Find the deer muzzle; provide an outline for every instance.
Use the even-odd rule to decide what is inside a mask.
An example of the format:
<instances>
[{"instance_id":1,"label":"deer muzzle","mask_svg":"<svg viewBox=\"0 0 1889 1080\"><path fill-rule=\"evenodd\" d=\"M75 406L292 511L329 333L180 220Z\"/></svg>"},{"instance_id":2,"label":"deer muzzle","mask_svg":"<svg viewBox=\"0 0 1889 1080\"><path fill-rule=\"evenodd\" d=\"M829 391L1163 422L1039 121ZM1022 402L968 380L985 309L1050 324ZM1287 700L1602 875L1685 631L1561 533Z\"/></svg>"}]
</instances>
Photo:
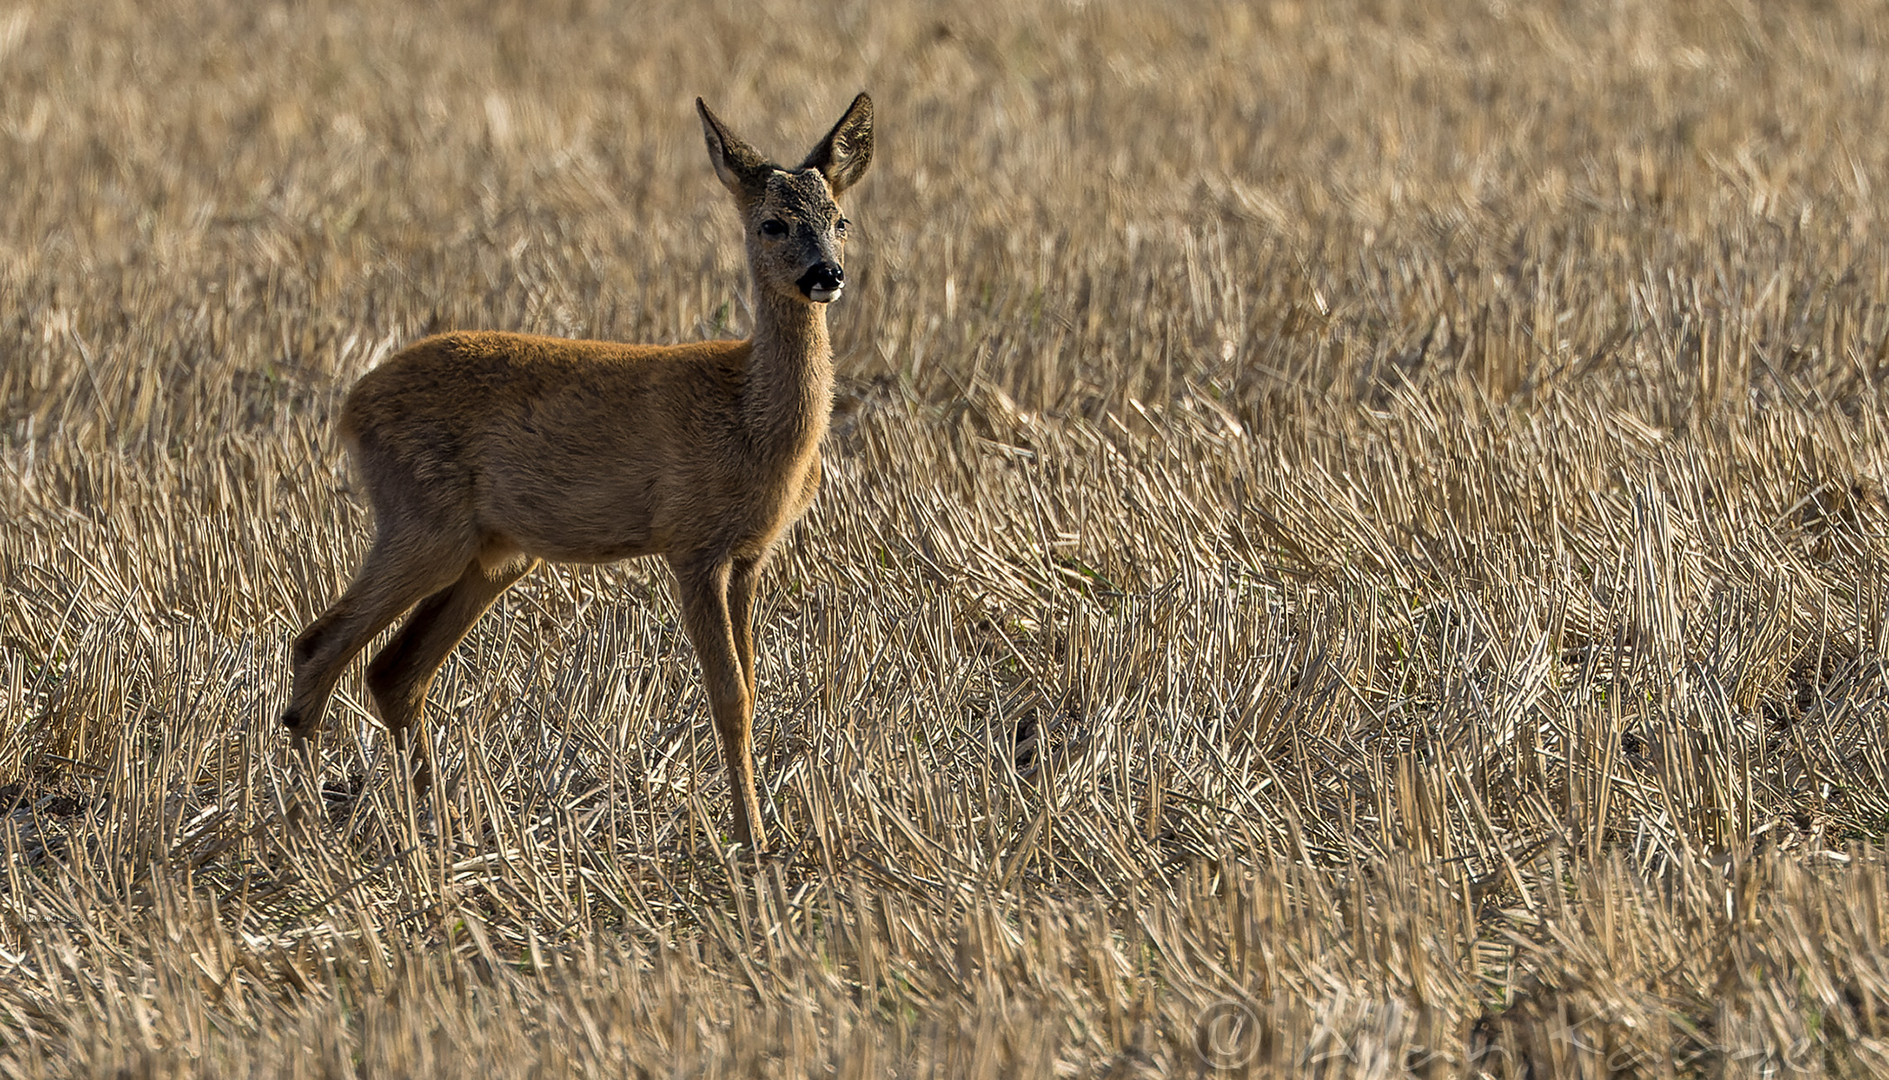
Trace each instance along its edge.
<instances>
[{"instance_id":1,"label":"deer muzzle","mask_svg":"<svg viewBox=\"0 0 1889 1080\"><path fill-rule=\"evenodd\" d=\"M797 285L806 297L817 303L827 303L838 299L844 287L844 270L836 263L823 261L817 263L798 279Z\"/></svg>"}]
</instances>

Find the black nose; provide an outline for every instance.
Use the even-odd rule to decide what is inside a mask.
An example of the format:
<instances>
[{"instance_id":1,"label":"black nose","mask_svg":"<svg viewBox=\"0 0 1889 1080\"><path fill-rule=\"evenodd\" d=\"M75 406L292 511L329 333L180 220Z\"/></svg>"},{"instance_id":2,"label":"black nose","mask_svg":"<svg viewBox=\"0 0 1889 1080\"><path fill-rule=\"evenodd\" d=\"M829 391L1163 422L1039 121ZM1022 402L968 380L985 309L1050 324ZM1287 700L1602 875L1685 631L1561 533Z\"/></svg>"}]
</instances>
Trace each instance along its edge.
<instances>
[{"instance_id":1,"label":"black nose","mask_svg":"<svg viewBox=\"0 0 1889 1080\"><path fill-rule=\"evenodd\" d=\"M843 269L837 264L823 261L810 268L796 283L803 293L809 296L816 290L831 292L840 288L844 282Z\"/></svg>"}]
</instances>

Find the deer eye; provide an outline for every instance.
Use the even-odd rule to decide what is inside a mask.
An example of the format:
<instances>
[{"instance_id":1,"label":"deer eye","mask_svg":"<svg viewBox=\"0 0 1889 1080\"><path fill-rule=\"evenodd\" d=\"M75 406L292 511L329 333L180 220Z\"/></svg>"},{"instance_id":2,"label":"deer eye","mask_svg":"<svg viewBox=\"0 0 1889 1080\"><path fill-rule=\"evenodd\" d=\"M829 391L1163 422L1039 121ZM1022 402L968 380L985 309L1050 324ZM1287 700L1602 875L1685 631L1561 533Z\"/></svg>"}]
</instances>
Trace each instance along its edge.
<instances>
[{"instance_id":1,"label":"deer eye","mask_svg":"<svg viewBox=\"0 0 1889 1080\"><path fill-rule=\"evenodd\" d=\"M850 222L846 218L841 218L834 224L834 230L839 236L844 237L847 233Z\"/></svg>"},{"instance_id":2,"label":"deer eye","mask_svg":"<svg viewBox=\"0 0 1889 1080\"><path fill-rule=\"evenodd\" d=\"M782 236L788 231L788 227L783 221L776 219L770 219L762 222L761 229L763 234L771 236Z\"/></svg>"}]
</instances>

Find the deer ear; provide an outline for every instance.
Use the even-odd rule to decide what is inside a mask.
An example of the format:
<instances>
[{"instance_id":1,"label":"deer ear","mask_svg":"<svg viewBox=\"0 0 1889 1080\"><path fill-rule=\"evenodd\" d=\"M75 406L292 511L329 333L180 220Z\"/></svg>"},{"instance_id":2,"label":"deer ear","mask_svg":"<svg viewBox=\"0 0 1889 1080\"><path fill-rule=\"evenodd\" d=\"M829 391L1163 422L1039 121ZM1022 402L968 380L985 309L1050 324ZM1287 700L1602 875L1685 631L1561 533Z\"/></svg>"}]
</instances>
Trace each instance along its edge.
<instances>
[{"instance_id":1,"label":"deer ear","mask_svg":"<svg viewBox=\"0 0 1889 1080\"><path fill-rule=\"evenodd\" d=\"M767 164L757 151L731 133L723 122L713 114L699 96L696 103L703 126L708 152L718 177L731 192L740 197L749 197L760 182Z\"/></svg>"},{"instance_id":2,"label":"deer ear","mask_svg":"<svg viewBox=\"0 0 1889 1080\"><path fill-rule=\"evenodd\" d=\"M834 193L838 194L858 181L867 169L873 154L872 101L863 91L854 100L849 108L835 126L801 164L800 168L814 168L822 173Z\"/></svg>"}]
</instances>

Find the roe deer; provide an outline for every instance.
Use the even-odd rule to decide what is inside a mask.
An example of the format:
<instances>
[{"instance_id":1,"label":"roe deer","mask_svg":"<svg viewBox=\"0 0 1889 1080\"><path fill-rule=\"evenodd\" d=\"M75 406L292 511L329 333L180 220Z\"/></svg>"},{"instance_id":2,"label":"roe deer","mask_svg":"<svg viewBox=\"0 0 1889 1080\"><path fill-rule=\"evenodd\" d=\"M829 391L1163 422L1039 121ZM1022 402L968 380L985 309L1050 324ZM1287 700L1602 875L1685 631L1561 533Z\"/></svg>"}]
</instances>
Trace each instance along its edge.
<instances>
[{"instance_id":1,"label":"roe deer","mask_svg":"<svg viewBox=\"0 0 1889 1080\"><path fill-rule=\"evenodd\" d=\"M824 305L841 296L847 224L833 198L859 180L873 156L872 104L864 92L796 169L770 164L696 99L711 162L738 204L752 279L754 322L752 339L663 346L568 340L495 332L448 333L420 340L365 375L347 396L339 424L373 504L376 535L351 585L293 644L294 684L284 720L296 751L314 767L314 739L333 685L350 659L410 607L414 612L369 665L366 682L397 746L415 757L413 786L424 791L431 772L411 736L428 688L444 659L498 595L545 559L595 563L653 554L665 556L677 580L683 624L697 654L733 792L735 837L752 852L766 843L751 757L755 675L751 619L757 579L776 540L808 508L820 481L819 447L828 424L834 375Z\"/></svg>"}]
</instances>

